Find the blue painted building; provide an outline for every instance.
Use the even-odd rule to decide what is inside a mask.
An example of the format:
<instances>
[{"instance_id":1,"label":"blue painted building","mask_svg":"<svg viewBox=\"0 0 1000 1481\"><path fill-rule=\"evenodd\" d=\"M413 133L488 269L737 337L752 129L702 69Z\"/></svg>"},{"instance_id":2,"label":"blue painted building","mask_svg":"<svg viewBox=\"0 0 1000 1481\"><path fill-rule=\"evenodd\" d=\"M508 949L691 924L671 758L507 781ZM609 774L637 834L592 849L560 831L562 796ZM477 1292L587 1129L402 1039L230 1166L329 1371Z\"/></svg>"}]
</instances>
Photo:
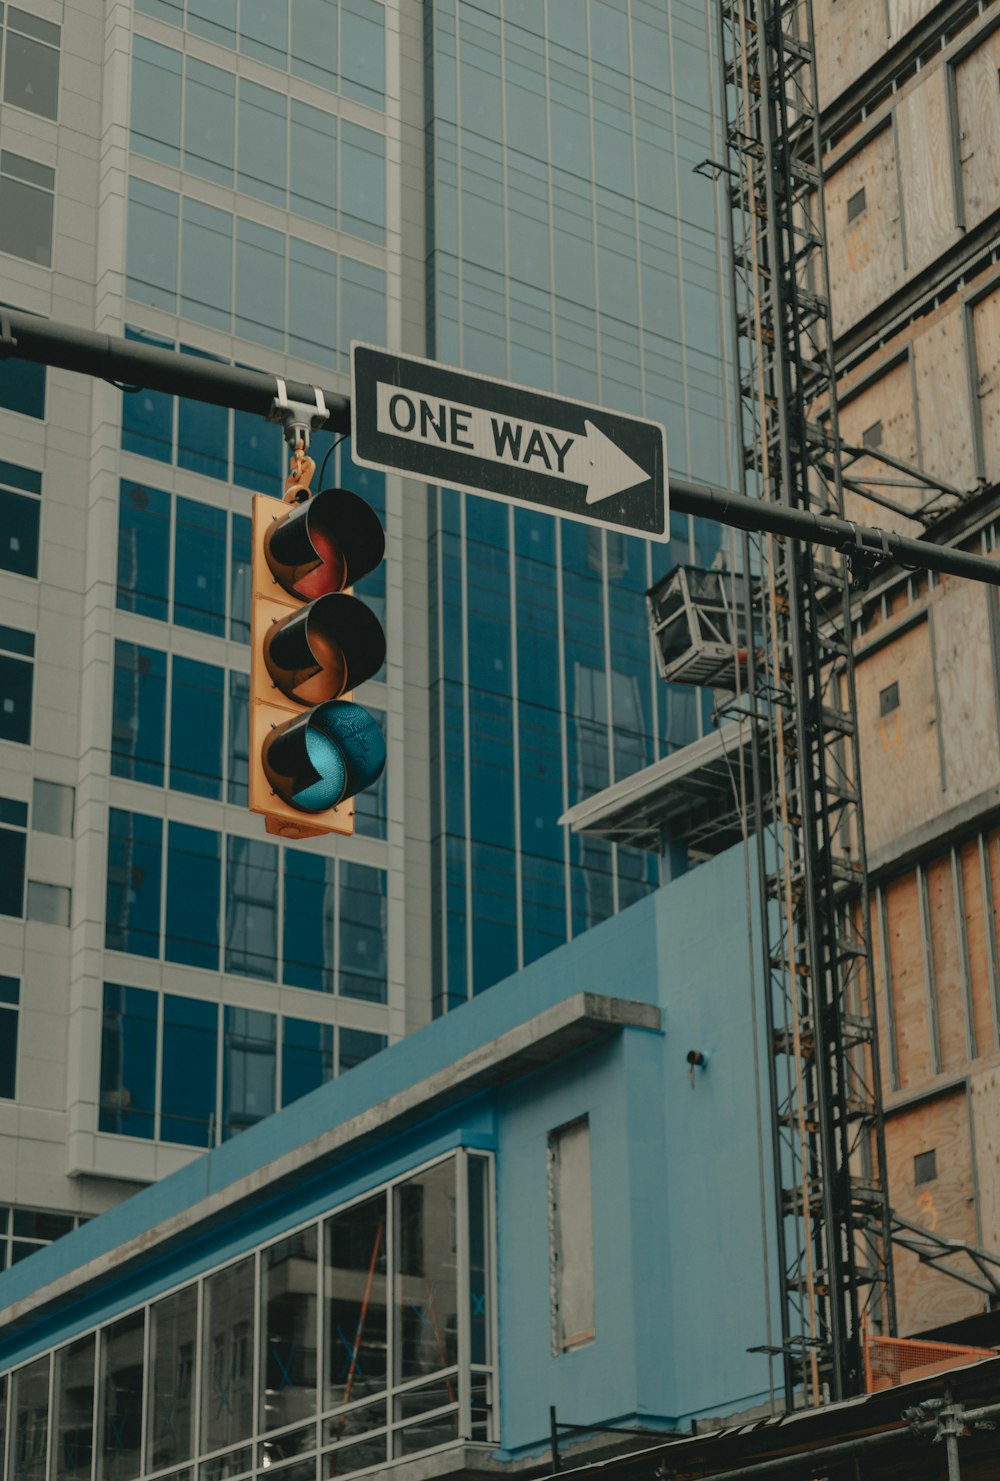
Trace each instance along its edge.
<instances>
[{"instance_id":1,"label":"blue painted building","mask_svg":"<svg viewBox=\"0 0 1000 1481\"><path fill-rule=\"evenodd\" d=\"M148 1477L233 1479L272 1470L291 1481L400 1467L399 1474L472 1474L486 1463L542 1454L548 1445L549 1407L574 1424L674 1431L705 1415L743 1412L768 1399L768 1360L746 1350L769 1339L766 1270L768 1172L754 1130L759 1112L742 851L737 848L668 886L464 1006L166 1178L0 1277L0 1402L8 1481L131 1481ZM689 1072L689 1049L704 1053L708 1067Z\"/></svg>"}]
</instances>

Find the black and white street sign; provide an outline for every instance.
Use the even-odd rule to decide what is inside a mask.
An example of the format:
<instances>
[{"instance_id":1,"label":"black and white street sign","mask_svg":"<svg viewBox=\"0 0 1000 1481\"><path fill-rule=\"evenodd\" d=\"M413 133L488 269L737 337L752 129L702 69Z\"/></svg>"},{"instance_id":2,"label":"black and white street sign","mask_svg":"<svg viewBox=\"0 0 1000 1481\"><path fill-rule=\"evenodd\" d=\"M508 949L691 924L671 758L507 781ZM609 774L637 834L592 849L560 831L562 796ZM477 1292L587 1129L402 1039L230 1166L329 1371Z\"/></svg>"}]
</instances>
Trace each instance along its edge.
<instances>
[{"instance_id":1,"label":"black and white street sign","mask_svg":"<svg viewBox=\"0 0 1000 1481\"><path fill-rule=\"evenodd\" d=\"M352 457L358 464L512 502L599 525L626 529L658 540L669 540L665 429L659 424L353 341L351 345L352 391Z\"/></svg>"}]
</instances>

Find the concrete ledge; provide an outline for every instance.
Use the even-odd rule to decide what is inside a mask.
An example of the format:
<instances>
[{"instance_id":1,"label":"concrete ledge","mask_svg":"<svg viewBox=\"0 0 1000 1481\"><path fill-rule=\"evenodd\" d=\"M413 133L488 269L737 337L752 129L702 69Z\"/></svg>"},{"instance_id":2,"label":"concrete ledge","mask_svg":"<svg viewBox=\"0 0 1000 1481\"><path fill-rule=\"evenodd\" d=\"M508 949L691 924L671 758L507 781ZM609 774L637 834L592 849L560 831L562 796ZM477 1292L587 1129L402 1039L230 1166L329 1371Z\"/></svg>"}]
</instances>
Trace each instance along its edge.
<instances>
[{"instance_id":1,"label":"concrete ledge","mask_svg":"<svg viewBox=\"0 0 1000 1481\"><path fill-rule=\"evenodd\" d=\"M657 1006L583 991L563 1000L468 1053L424 1079L417 1080L372 1106L183 1208L131 1238L48 1282L0 1311L0 1332L9 1330L88 1285L100 1287L120 1278L127 1268L152 1254L162 1255L189 1238L193 1226L213 1227L235 1217L243 1208L284 1191L372 1145L394 1137L456 1103L484 1091L507 1084L624 1027L660 1032L662 1016ZM206 1183L215 1153L207 1153Z\"/></svg>"}]
</instances>

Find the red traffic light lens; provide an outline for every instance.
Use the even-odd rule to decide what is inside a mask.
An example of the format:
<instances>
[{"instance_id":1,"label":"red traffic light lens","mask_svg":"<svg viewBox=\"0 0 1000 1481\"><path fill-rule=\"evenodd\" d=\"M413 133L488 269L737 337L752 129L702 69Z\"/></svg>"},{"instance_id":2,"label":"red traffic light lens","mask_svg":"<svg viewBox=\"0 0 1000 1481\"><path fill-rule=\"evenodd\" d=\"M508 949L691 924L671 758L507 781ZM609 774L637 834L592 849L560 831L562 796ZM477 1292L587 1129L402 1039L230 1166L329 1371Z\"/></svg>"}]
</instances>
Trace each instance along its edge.
<instances>
[{"instance_id":1,"label":"red traffic light lens","mask_svg":"<svg viewBox=\"0 0 1000 1481\"><path fill-rule=\"evenodd\" d=\"M296 506L268 527L264 539L265 556L269 568L281 586L291 594L308 599L339 592L374 569L384 557L384 533L380 520L369 504L351 491L333 488L322 491L304 503Z\"/></svg>"}]
</instances>

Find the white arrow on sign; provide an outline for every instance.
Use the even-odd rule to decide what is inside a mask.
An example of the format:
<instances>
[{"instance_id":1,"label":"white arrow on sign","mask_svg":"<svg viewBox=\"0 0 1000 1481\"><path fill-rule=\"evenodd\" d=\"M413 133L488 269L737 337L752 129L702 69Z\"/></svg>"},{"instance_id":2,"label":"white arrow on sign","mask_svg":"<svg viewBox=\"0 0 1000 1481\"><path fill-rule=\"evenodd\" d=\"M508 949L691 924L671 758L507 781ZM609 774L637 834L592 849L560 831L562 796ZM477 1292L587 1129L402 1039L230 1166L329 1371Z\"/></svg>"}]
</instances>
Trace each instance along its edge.
<instances>
[{"instance_id":1,"label":"white arrow on sign","mask_svg":"<svg viewBox=\"0 0 1000 1481\"><path fill-rule=\"evenodd\" d=\"M648 480L652 476L587 419L583 435L408 390L382 381L377 383L377 428L382 433L586 486L586 504L594 504Z\"/></svg>"}]
</instances>

